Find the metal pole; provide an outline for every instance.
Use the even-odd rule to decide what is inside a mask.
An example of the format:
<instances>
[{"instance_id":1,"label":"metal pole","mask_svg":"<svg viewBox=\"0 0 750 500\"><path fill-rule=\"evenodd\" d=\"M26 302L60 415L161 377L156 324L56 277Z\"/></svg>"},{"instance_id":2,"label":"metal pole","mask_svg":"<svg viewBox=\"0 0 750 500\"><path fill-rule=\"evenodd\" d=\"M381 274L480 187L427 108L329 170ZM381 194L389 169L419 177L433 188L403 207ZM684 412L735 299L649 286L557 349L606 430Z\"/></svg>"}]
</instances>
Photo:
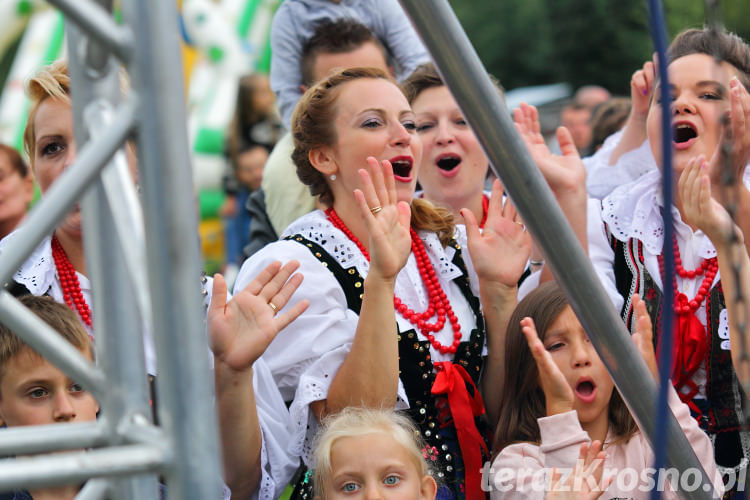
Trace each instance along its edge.
<instances>
[{"instance_id":1,"label":"metal pole","mask_svg":"<svg viewBox=\"0 0 750 500\"><path fill-rule=\"evenodd\" d=\"M652 444L655 439L656 384L644 361L635 348L623 323L608 298L587 257L570 228L546 182L526 150L495 88L446 0L400 0L433 58L440 72L484 148L495 172L502 181L527 226L551 263L558 282L570 299L574 309L637 421ZM694 467L702 473L704 486L712 484L670 411L668 428L669 436L668 463L682 471ZM712 498L711 493L699 488L692 492L681 492L687 499Z\"/></svg>"},{"instance_id":2,"label":"metal pole","mask_svg":"<svg viewBox=\"0 0 750 500\"><path fill-rule=\"evenodd\" d=\"M172 456L165 447L152 445L129 445L96 450L83 451L72 453L61 453L43 456L19 458L0 461L0 491L9 491L14 489L27 487L31 483L37 488L58 485L83 483L87 478L104 477L117 477L132 474L154 473L169 467Z\"/></svg>"},{"instance_id":3,"label":"metal pole","mask_svg":"<svg viewBox=\"0 0 750 500\"><path fill-rule=\"evenodd\" d=\"M17 231L13 239L0 253L0 283L6 283L29 256L43 238L51 233L60 221L81 197L87 186L95 180L101 169L128 137L135 122L135 98L120 105L116 113L117 119L109 128L102 132L101 137L96 141L90 142L81 148L74 164L67 169L53 184L42 199L32 210L27 219Z\"/></svg>"},{"instance_id":4,"label":"metal pole","mask_svg":"<svg viewBox=\"0 0 750 500\"><path fill-rule=\"evenodd\" d=\"M63 450L96 447L106 445L109 441L106 424L101 421L89 422L58 424L39 426L27 426L7 428L3 429L0 444L0 456L8 456L40 453Z\"/></svg>"},{"instance_id":5,"label":"metal pole","mask_svg":"<svg viewBox=\"0 0 750 500\"><path fill-rule=\"evenodd\" d=\"M0 293L0 316L2 322L22 339L26 343L51 363L58 367L97 398L101 398L107 389L106 381L102 372L77 349L71 344L65 340L53 329L38 317L32 313L7 291L3 290Z\"/></svg>"},{"instance_id":6,"label":"metal pole","mask_svg":"<svg viewBox=\"0 0 750 500\"><path fill-rule=\"evenodd\" d=\"M136 415L147 421L150 415L149 392L144 359L144 336L150 327L142 323L138 310L132 276L128 272L116 224L129 222L115 219L112 212L121 208L109 205L102 179L106 172L114 174L117 167L114 158L102 171L102 175L84 195L82 202L84 249L93 291L94 328L99 362L118 390L107 391L101 401L103 414L107 416L113 445L122 444L123 438L118 433L119 423ZM73 105L76 142L82 144L89 140L89 125L108 125L111 120L111 104L120 101L120 77L116 61L94 40L83 35L77 27L69 24L67 28L70 56L69 67ZM115 500L126 500L134 498L158 499L157 476L152 474L129 477L113 484L112 493ZM125 154L122 150L115 155L124 158ZM102 7L112 9L105 0ZM132 185L133 178L122 181ZM148 297L147 289L138 291ZM140 267L145 268L145 262L140 262Z\"/></svg>"},{"instance_id":7,"label":"metal pole","mask_svg":"<svg viewBox=\"0 0 750 500\"><path fill-rule=\"evenodd\" d=\"M107 498L111 491L111 481L100 479L92 479L87 481L83 488L79 492L75 499L76 500L102 500Z\"/></svg>"},{"instance_id":8,"label":"metal pole","mask_svg":"<svg viewBox=\"0 0 750 500\"><path fill-rule=\"evenodd\" d=\"M126 21L133 27L136 41L131 70L134 88L139 96L139 154L146 220L147 249L158 366L157 388L159 397L159 418L174 445L175 464L165 472L170 498L201 500L218 496L222 486L217 421L212 401L213 378L208 364L209 358L199 290L199 258L196 207L188 151L182 73L178 40L177 12L174 3L134 0L123 5Z\"/></svg>"},{"instance_id":9,"label":"metal pole","mask_svg":"<svg viewBox=\"0 0 750 500\"><path fill-rule=\"evenodd\" d=\"M132 55L133 45L133 35L129 28L117 25L112 17L102 6L91 0L48 0L49 3L57 7L65 14L66 18L85 30L92 37L113 53L123 62L127 62Z\"/></svg>"}]
</instances>

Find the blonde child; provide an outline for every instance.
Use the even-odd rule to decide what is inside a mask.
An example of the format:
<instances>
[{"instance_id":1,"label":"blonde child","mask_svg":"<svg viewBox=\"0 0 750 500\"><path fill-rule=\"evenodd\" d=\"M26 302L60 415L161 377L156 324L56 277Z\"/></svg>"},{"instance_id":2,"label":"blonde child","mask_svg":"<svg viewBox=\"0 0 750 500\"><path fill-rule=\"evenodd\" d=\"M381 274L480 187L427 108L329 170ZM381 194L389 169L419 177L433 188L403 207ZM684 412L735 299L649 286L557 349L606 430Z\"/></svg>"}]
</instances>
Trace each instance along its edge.
<instances>
[{"instance_id":1,"label":"blonde child","mask_svg":"<svg viewBox=\"0 0 750 500\"><path fill-rule=\"evenodd\" d=\"M614 474L612 484L602 483L601 468L593 484L604 491L600 498L647 498L652 488L645 473L653 461L653 452L626 407L605 367L561 291L554 282L548 282L538 288L521 301L512 315L507 333L506 356L506 374L500 418L495 439L495 450L499 452L492 465L489 482L493 498L545 498L544 469L561 468L574 469L580 456L597 455L602 446L606 455L603 469ZM680 401L674 389L670 388L669 405L705 470L720 493L723 486L717 474L710 440L691 417L688 406ZM655 379L657 371L652 341L651 323L643 301L635 296L636 328L633 339ZM637 482L625 477L632 470L637 473ZM668 486L665 497L677 498ZM581 494L581 498L594 498L600 494L595 491L593 496ZM581 450L582 445L592 442L590 450ZM592 482L584 481L583 486L590 486Z\"/></svg>"},{"instance_id":2,"label":"blonde child","mask_svg":"<svg viewBox=\"0 0 750 500\"><path fill-rule=\"evenodd\" d=\"M438 455L420 442L416 429L407 416L388 410L376 410L350 407L324 421L325 428L318 437L315 453L315 477L316 499L321 500L344 498L375 498L390 499L433 500L436 496L437 486L426 461Z\"/></svg>"}]
</instances>

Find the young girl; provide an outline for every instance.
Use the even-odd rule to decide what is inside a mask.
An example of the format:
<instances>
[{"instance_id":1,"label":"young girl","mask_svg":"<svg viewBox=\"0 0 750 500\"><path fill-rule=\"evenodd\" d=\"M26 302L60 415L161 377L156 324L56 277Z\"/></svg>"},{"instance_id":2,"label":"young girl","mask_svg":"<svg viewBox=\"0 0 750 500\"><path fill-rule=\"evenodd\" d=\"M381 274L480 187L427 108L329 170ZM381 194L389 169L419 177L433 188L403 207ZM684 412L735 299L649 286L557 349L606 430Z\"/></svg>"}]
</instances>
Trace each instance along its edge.
<instances>
[{"instance_id":1,"label":"young girl","mask_svg":"<svg viewBox=\"0 0 750 500\"><path fill-rule=\"evenodd\" d=\"M596 451L602 442L606 454L604 469L615 474L614 480L600 498L647 498L650 489L641 472L653 462L652 450L627 409L605 367L561 291L554 282L548 282L536 289L520 302L513 314L507 331L506 358L506 374L501 413L495 440L495 449L500 451L493 464L490 485L493 491L492 498L545 498L545 485L540 486L537 473L543 468L575 468L582 444L593 440L592 449ZM721 480L717 476L710 440L691 417L688 407L679 400L675 391L670 388L669 401L670 407L709 477L714 478L714 488L722 488ZM655 378L657 371L652 341L651 323L643 301L635 296L636 330L632 338ZM638 474L638 481L625 480L625 469L634 469ZM675 494L665 493L672 499Z\"/></svg>"},{"instance_id":2,"label":"young girl","mask_svg":"<svg viewBox=\"0 0 750 500\"><path fill-rule=\"evenodd\" d=\"M316 499L323 500L342 498L367 498L425 500L435 500L437 487L426 460L433 460L437 453L419 440L416 428L406 416L389 410L372 410L350 407L323 423L325 427L319 437L315 452L315 479Z\"/></svg>"},{"instance_id":3,"label":"young girl","mask_svg":"<svg viewBox=\"0 0 750 500\"><path fill-rule=\"evenodd\" d=\"M743 398L730 351L730 321L734 300L729 300L722 282L733 271L728 259L717 259L716 231L690 220L688 212L697 199L676 189L671 215L676 237L665 245L675 256L677 275L674 283L663 283L661 270L664 244L664 222L662 217L661 174L656 168L633 181L618 187L602 200L591 200L588 206L586 235L589 255L607 293L629 329L634 330L633 294L643 297L654 323L665 314L662 299L665 287L674 289L676 322L673 349L672 381L682 401L687 403L700 424L713 440L716 461L722 471L737 475L746 467L750 456L750 435L744 427ZM727 189L720 184L724 166L729 165L737 179L743 178L750 155L750 138L745 125L750 119L750 96L746 90L750 82L750 47L735 35L706 30L686 30L676 37L668 51L674 158L673 167L675 184L693 165L705 163L710 182L718 195ZM645 124L649 144L657 164L661 166L661 110L657 104L666 92L657 82ZM747 234L750 192L741 182L731 189L738 199L737 224ZM557 157L536 150L535 160L559 165L566 160L582 169L580 162L571 156ZM534 112L526 106L526 121L522 118L519 130L534 129ZM727 156L722 149L727 140L731 141L731 153ZM721 122L729 116L729 125L725 128Z\"/></svg>"}]
</instances>

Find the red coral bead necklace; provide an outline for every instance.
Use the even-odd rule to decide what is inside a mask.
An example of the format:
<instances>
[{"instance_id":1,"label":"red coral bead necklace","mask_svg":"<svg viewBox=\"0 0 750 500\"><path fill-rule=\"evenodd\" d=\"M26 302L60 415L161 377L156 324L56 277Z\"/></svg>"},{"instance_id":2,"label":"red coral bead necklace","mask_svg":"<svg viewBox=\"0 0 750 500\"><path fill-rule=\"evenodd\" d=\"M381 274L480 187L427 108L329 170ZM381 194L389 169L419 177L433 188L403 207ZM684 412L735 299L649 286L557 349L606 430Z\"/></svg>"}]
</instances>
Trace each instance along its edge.
<instances>
[{"instance_id":1,"label":"red coral bead necklace","mask_svg":"<svg viewBox=\"0 0 750 500\"><path fill-rule=\"evenodd\" d=\"M410 228L412 251L415 257L420 275L427 290L429 304L427 310L421 313L415 312L394 295L394 307L401 315L414 325L417 329L431 344L434 348L443 354L455 353L461 341L461 329L457 318L438 280L437 275L425 249L424 244L414 230ZM325 211L328 219L333 225L344 233L359 249L369 262L371 257L365 247L354 235L331 207ZM447 318L452 327L454 340L451 345L445 345L436 340L433 334L443 329ZM429 319L436 315L435 323L428 323Z\"/></svg>"},{"instance_id":2,"label":"red coral bead necklace","mask_svg":"<svg viewBox=\"0 0 750 500\"><path fill-rule=\"evenodd\" d=\"M700 266L694 270L686 270L682 265L679 247L675 238L673 241L673 250L676 274L685 279L692 279L705 274L705 276L697 293L693 300L688 301L686 297L678 290L675 278L673 285L675 300L674 309L677 314L695 313L709 292L712 283L716 275L718 268L718 263L716 257L708 259L704 259ZM658 259L661 275L664 276L664 263L662 255L658 255Z\"/></svg>"},{"instance_id":3,"label":"red coral bead necklace","mask_svg":"<svg viewBox=\"0 0 750 500\"><path fill-rule=\"evenodd\" d=\"M52 236L52 253L63 294L64 301L72 310L76 311L82 320L89 328L92 327L92 317L90 309L83 296L78 278L75 270L56 236Z\"/></svg>"}]
</instances>

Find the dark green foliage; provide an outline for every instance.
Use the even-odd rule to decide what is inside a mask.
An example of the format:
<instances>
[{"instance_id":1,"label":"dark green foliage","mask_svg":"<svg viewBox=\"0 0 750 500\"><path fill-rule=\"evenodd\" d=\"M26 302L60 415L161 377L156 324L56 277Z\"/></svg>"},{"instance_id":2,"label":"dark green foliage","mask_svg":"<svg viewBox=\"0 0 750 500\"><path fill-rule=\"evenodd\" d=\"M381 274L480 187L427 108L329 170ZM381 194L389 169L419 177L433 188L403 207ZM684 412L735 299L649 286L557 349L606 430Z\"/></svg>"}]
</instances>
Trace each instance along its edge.
<instances>
[{"instance_id":1,"label":"dark green foliage","mask_svg":"<svg viewBox=\"0 0 750 500\"><path fill-rule=\"evenodd\" d=\"M628 95L630 75L650 57L653 50L649 31L647 5L644 0L449 0L485 65L507 89L523 86L566 81L576 88L585 84L600 84L616 94ZM685 27L701 27L707 19L703 0L666 0L664 5L669 39ZM728 29L750 41L750 0L724 0L718 2L721 10L718 17Z\"/></svg>"}]
</instances>

